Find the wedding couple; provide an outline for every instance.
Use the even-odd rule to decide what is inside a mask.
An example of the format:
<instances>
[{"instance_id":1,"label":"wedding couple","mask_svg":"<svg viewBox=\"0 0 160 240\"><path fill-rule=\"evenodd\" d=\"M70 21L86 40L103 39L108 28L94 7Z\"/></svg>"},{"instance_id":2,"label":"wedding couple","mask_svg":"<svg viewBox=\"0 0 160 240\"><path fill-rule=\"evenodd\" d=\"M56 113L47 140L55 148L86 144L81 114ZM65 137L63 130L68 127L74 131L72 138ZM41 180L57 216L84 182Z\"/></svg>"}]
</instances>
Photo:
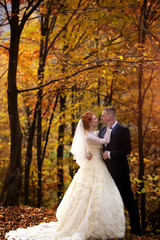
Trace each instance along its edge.
<instances>
[{"instance_id":1,"label":"wedding couple","mask_svg":"<svg viewBox=\"0 0 160 240\"><path fill-rule=\"evenodd\" d=\"M77 126L71 149L75 159L80 167L64 196L57 210L57 222L43 223L36 226L25 229L20 228L15 231L11 231L5 235L8 240L14 239L19 240L52 240L71 240L102 239L106 239L123 238L125 233L125 219L123 205L124 204L130 216L130 223L132 232L136 235L140 235L140 226L139 215L137 205L132 193L129 172L129 168L127 160L127 155L131 150L130 134L128 129L120 124L116 120L116 112L114 108L108 108L103 110L101 119L104 125L97 133L93 130L98 124L98 120L94 114L90 112L86 112L82 117Z\"/></svg>"}]
</instances>

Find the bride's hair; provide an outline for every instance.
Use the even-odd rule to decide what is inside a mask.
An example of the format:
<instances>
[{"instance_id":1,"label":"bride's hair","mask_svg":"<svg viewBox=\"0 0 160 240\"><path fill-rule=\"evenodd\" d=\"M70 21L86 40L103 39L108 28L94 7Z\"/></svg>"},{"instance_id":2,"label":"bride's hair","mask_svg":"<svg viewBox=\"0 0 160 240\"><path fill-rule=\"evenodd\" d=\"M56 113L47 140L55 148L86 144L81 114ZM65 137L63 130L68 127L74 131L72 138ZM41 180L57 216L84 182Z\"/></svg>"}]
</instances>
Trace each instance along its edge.
<instances>
[{"instance_id":1,"label":"bride's hair","mask_svg":"<svg viewBox=\"0 0 160 240\"><path fill-rule=\"evenodd\" d=\"M88 130L90 126L90 124L92 120L92 118L94 114L91 112L87 112L83 114L82 117L83 126L85 130Z\"/></svg>"}]
</instances>

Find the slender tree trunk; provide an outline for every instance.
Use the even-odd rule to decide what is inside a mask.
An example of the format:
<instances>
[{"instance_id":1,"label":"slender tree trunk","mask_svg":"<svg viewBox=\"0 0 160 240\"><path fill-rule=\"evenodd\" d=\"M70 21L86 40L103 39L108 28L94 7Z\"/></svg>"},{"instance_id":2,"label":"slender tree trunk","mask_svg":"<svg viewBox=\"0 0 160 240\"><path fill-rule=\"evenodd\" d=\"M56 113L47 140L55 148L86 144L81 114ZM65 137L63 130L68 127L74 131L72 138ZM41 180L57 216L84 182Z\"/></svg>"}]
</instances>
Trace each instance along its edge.
<instances>
[{"instance_id":1,"label":"slender tree trunk","mask_svg":"<svg viewBox=\"0 0 160 240\"><path fill-rule=\"evenodd\" d=\"M71 130L71 136L73 140L73 138L75 133L77 122L76 124L76 119L79 119L80 115L80 110L79 108L79 113L78 113L76 109L76 113L74 112L72 112L71 117L72 115ZM73 156L74 155L70 154L71 158L69 166L69 172L72 179L79 168L79 166L75 163L77 162L73 161ZM77 101L80 102L79 97L78 100L76 96L77 90L77 85L73 85L75 86L72 86L72 96L71 94L72 107L74 107L76 105ZM72 145L72 140L71 143Z\"/></svg>"},{"instance_id":2,"label":"slender tree trunk","mask_svg":"<svg viewBox=\"0 0 160 240\"><path fill-rule=\"evenodd\" d=\"M76 117L74 112L72 112L71 117L72 115L71 130L71 134L72 132L71 136L73 139L75 132L76 126L75 119ZM72 179L73 179L74 175L74 170L75 172L74 166L74 162L72 158L73 157L69 158L71 159L69 165L69 172ZM73 86L72 87L72 96L71 94L72 107L76 104L75 93L77 89L76 85L75 85ZM71 152L70 155L71 157L72 156ZM72 140L71 143L72 145Z\"/></svg>"},{"instance_id":3,"label":"slender tree trunk","mask_svg":"<svg viewBox=\"0 0 160 240\"><path fill-rule=\"evenodd\" d=\"M143 103L144 105L143 98L143 62L141 62L140 65L139 69L138 82L138 140L139 160L139 172L138 177L140 181L140 187L141 197L140 195L141 200L140 205L141 203L141 214L142 230L145 231L146 227L146 209L145 204L146 200L145 195L145 191L143 191L141 190L145 188L144 179L144 174L145 168L143 152L143 108ZM138 41L141 46L141 50L143 54L143 46L145 43L146 34L144 30L141 30L141 24L140 22L139 33L139 37ZM145 28L146 26L146 21L145 17L146 11L147 1L144 1L144 4L141 10L142 11L141 20L144 26Z\"/></svg>"},{"instance_id":4,"label":"slender tree trunk","mask_svg":"<svg viewBox=\"0 0 160 240\"><path fill-rule=\"evenodd\" d=\"M142 130L143 122L143 112L142 107L143 109L142 91L142 83L143 71L141 67L140 68L139 73L139 77L138 82L139 80L139 88L138 105L138 140L139 158L139 172L138 177L140 181L140 191L145 187L144 184L144 169L145 169L143 153L143 128ZM145 230L146 226L146 218L145 201L145 192L142 191L141 194L141 213L142 227L143 231Z\"/></svg>"},{"instance_id":5,"label":"slender tree trunk","mask_svg":"<svg viewBox=\"0 0 160 240\"><path fill-rule=\"evenodd\" d=\"M38 94L37 100L38 104L38 108L37 113L38 111L37 130L37 156L38 174L38 181L37 200L37 207L39 207L41 206L42 196L42 186L41 182L42 174L42 96L43 92L42 88L40 88ZM47 26L48 18L50 16L43 17L42 15L41 20L41 33L40 52L39 62L38 75L38 79L39 85L42 85L44 80L44 72L46 61L47 56L48 52L46 48L46 44L45 41L47 41L46 38L46 33L48 25Z\"/></svg>"},{"instance_id":6,"label":"slender tree trunk","mask_svg":"<svg viewBox=\"0 0 160 240\"><path fill-rule=\"evenodd\" d=\"M143 152L143 67L141 64L140 66L138 80L138 91L139 89L138 98L138 142L139 160L139 171L138 178L140 181L140 187L141 197L140 195L141 201L140 200L141 208L141 214L142 230L145 231L146 227L146 212L145 203L146 201L145 196L145 192L141 190L145 188L144 179L144 172L145 168Z\"/></svg>"},{"instance_id":7,"label":"slender tree trunk","mask_svg":"<svg viewBox=\"0 0 160 240\"><path fill-rule=\"evenodd\" d=\"M63 196L64 192L64 188L63 171L63 159L64 143L64 137L65 125L64 121L65 115L64 110L65 112L66 96L66 95L61 94L60 99L60 125L58 131L58 141L57 158L57 173L58 189L57 194L58 204Z\"/></svg>"},{"instance_id":8,"label":"slender tree trunk","mask_svg":"<svg viewBox=\"0 0 160 240\"><path fill-rule=\"evenodd\" d=\"M37 200L37 207L40 207L41 205L42 198L41 194L42 186L41 182L42 174L42 97L43 91L41 87L38 92L37 102L38 106L37 115L37 157L38 175L38 181ZM40 50L39 66L38 71L38 79L39 85L42 85L44 80L44 71L46 60L47 53L46 56L44 52L43 53L44 47L44 40L43 38L41 39ZM46 34L42 31L43 32L42 36L44 36Z\"/></svg>"},{"instance_id":9,"label":"slender tree trunk","mask_svg":"<svg viewBox=\"0 0 160 240\"><path fill-rule=\"evenodd\" d=\"M37 199L37 207L39 207L41 206L41 202L42 198L41 194L42 184L41 186L42 170L42 116L41 118L42 114L42 89L40 89L38 93L38 106L39 106L38 110L38 114L37 129L37 157L38 173L38 182Z\"/></svg>"},{"instance_id":10,"label":"slender tree trunk","mask_svg":"<svg viewBox=\"0 0 160 240\"><path fill-rule=\"evenodd\" d=\"M42 163L43 165L42 156L42 112L42 96L43 92L42 87L40 90L39 88L37 103L38 101L38 111L37 132L37 155L38 175L38 183L37 202L37 207L39 207L41 206L42 196L41 192L42 188L41 180L42 176ZM41 16L41 34L40 51L39 62L38 75L38 79L39 85L42 85L44 80L44 72L46 61L47 56L48 52L47 48L48 44L48 36L47 31L48 33L48 28L49 14L45 15L47 16ZM47 5L49 3L48 1Z\"/></svg>"},{"instance_id":11,"label":"slender tree trunk","mask_svg":"<svg viewBox=\"0 0 160 240\"><path fill-rule=\"evenodd\" d=\"M37 103L35 108L33 120L31 126L29 126L28 133L28 142L26 154L25 165L25 179L24 184L25 200L25 205L28 205L29 201L29 181L30 171L30 167L32 159L32 154L33 140L35 135L36 123L36 118L38 106L38 104Z\"/></svg>"}]
</instances>

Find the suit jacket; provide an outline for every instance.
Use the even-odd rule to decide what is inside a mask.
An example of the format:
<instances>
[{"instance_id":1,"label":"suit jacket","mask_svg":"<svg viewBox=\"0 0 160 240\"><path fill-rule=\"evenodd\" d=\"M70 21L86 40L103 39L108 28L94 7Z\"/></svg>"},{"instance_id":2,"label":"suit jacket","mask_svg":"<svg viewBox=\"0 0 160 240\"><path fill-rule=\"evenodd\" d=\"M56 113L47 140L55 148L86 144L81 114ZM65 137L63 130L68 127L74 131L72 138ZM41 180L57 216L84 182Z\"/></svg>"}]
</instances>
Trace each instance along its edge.
<instances>
[{"instance_id":1,"label":"suit jacket","mask_svg":"<svg viewBox=\"0 0 160 240\"><path fill-rule=\"evenodd\" d=\"M130 133L128 128L124 126L119 123L117 123L115 127L112 130L111 134L111 138L109 144L106 145L108 146L103 145L103 151L107 150L110 151L110 155L111 159L104 160L112 176L115 180L120 177L123 178L126 173L127 176L129 172L129 168L127 159L127 155L130 154L131 150L131 144ZM99 137L102 138L103 138L106 130L106 126L103 127L99 129Z\"/></svg>"}]
</instances>

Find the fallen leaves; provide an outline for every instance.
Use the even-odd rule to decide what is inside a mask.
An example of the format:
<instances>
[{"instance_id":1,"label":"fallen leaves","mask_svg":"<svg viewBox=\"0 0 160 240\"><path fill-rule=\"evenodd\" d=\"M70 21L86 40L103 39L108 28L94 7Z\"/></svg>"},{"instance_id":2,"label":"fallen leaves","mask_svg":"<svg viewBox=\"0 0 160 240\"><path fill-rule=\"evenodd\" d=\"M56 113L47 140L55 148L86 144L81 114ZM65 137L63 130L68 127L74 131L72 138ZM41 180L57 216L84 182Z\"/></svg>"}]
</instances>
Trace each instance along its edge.
<instances>
[{"instance_id":1,"label":"fallen leaves","mask_svg":"<svg viewBox=\"0 0 160 240\"><path fill-rule=\"evenodd\" d=\"M21 205L23 206L17 207L9 207L5 208L1 206L0 209L0 239L3 240L5 239L5 233L11 230L14 230L20 227L21 227L25 228L29 226L33 226L38 224L44 222L56 221L55 212L54 210L48 210L44 208L37 208L25 206Z\"/></svg>"},{"instance_id":2,"label":"fallen leaves","mask_svg":"<svg viewBox=\"0 0 160 240\"><path fill-rule=\"evenodd\" d=\"M55 210L49 210L42 207L43 208L36 208L22 205L18 207L9 207L5 208L1 206L0 207L0 240L4 240L5 238L5 233L11 230L14 230L20 227L21 227L25 228L29 226L33 226L38 224L44 222L56 221ZM155 236L153 235L138 237L131 235L127 232L125 236L124 240L160 240L159 236Z\"/></svg>"}]
</instances>

